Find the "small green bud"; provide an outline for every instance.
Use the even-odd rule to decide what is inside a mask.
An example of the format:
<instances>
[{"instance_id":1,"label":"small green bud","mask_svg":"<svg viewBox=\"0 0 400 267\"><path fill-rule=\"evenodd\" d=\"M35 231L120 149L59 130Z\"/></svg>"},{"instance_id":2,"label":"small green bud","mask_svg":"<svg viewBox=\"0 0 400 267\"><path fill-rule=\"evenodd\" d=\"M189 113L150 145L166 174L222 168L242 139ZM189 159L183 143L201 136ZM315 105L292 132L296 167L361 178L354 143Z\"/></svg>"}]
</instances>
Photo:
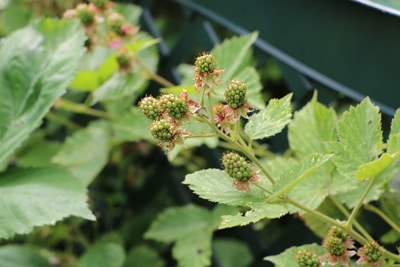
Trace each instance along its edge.
<instances>
[{"instance_id":1,"label":"small green bud","mask_svg":"<svg viewBox=\"0 0 400 267\"><path fill-rule=\"evenodd\" d=\"M176 96L172 94L165 94L160 97L159 101L159 105L162 111L167 113L169 117L178 120L182 119L186 114L187 112L187 107L185 102L177 96Z\"/></svg>"},{"instance_id":2,"label":"small green bud","mask_svg":"<svg viewBox=\"0 0 400 267\"><path fill-rule=\"evenodd\" d=\"M253 172L250 163L245 160L245 159L235 152L230 152L225 154L224 154L222 158L222 163L224 167L224 170L233 178L243 181L247 181L251 176Z\"/></svg>"},{"instance_id":3,"label":"small green bud","mask_svg":"<svg viewBox=\"0 0 400 267\"><path fill-rule=\"evenodd\" d=\"M328 236L324 243L324 246L328 253L335 256L339 256L343 255L346 251L346 246L344 242L339 238L334 236Z\"/></svg>"},{"instance_id":4,"label":"small green bud","mask_svg":"<svg viewBox=\"0 0 400 267\"><path fill-rule=\"evenodd\" d=\"M231 108L235 109L239 108L245 104L247 103L247 88L244 82L237 80L231 80L228 84L226 88L224 93L225 99L227 103Z\"/></svg>"},{"instance_id":5,"label":"small green bud","mask_svg":"<svg viewBox=\"0 0 400 267\"><path fill-rule=\"evenodd\" d=\"M129 67L130 65L131 60L131 56L127 53L125 52L121 52L116 56L116 60L119 66L123 68Z\"/></svg>"},{"instance_id":6,"label":"small green bud","mask_svg":"<svg viewBox=\"0 0 400 267\"><path fill-rule=\"evenodd\" d=\"M363 247L364 252L367 258L367 261L370 262L375 262L381 259L382 253L380 246L374 241L368 241Z\"/></svg>"},{"instance_id":7,"label":"small green bud","mask_svg":"<svg viewBox=\"0 0 400 267\"><path fill-rule=\"evenodd\" d=\"M121 27L125 24L125 17L121 14L116 12L112 12L107 18L107 22L108 28L109 26L111 30L119 35L123 35L125 34Z\"/></svg>"},{"instance_id":8,"label":"small green bud","mask_svg":"<svg viewBox=\"0 0 400 267\"><path fill-rule=\"evenodd\" d=\"M139 107L143 114L148 118L152 120L158 120L161 118L162 114L161 110L159 108L159 104L157 99L151 96L147 96L147 97L142 98L139 103Z\"/></svg>"}]
</instances>

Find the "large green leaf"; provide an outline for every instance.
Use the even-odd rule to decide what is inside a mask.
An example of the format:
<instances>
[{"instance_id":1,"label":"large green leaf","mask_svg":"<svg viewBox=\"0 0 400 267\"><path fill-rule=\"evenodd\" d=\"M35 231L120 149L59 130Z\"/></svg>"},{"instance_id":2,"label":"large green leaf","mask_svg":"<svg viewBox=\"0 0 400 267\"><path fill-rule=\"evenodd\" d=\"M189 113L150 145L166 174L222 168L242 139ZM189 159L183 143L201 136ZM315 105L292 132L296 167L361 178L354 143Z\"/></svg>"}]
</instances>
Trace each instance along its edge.
<instances>
[{"instance_id":1,"label":"large green leaf","mask_svg":"<svg viewBox=\"0 0 400 267\"><path fill-rule=\"evenodd\" d=\"M289 94L281 99L272 99L268 104L267 108L252 116L250 118L244 129L246 134L253 140L265 138L272 136L282 131L285 126L290 122L291 118L291 106L290 101L293 94Z\"/></svg>"},{"instance_id":2,"label":"large green leaf","mask_svg":"<svg viewBox=\"0 0 400 267\"><path fill-rule=\"evenodd\" d=\"M194 205L189 205L189 206L173 208L169 208L158 216L156 220L152 224L149 230L145 233L145 237L165 242L170 242L174 241L191 233L197 233L202 230L206 229L208 226L208 222L210 218L210 214L208 210Z\"/></svg>"},{"instance_id":3,"label":"large green leaf","mask_svg":"<svg viewBox=\"0 0 400 267\"><path fill-rule=\"evenodd\" d=\"M254 31L254 33L237 37L233 37L224 41L221 45L216 46L211 52L217 60L217 64L220 69L224 69L225 71L221 76L221 82L224 84L233 79L236 74L250 63L251 57L251 47L255 40L257 39L258 33Z\"/></svg>"},{"instance_id":4,"label":"large green leaf","mask_svg":"<svg viewBox=\"0 0 400 267\"><path fill-rule=\"evenodd\" d=\"M217 202L228 205L252 207L260 202L265 204L265 195L263 191L257 187L251 186L251 190L248 192L241 192L232 185L233 179L224 171L217 169L207 169L191 173L193 174L186 175L185 179L183 183L188 185L194 192L202 198L215 202Z\"/></svg>"},{"instance_id":5,"label":"large green leaf","mask_svg":"<svg viewBox=\"0 0 400 267\"><path fill-rule=\"evenodd\" d=\"M288 213L287 209L283 205L267 203L266 202L260 203L260 205L248 211L234 215L223 215L220 222L219 229L229 228L239 226L243 226L248 224L257 222L263 219L270 218L268 219L278 218Z\"/></svg>"},{"instance_id":6,"label":"large green leaf","mask_svg":"<svg viewBox=\"0 0 400 267\"><path fill-rule=\"evenodd\" d=\"M307 157L290 168L284 172L282 174L279 179L274 186L274 193L269 198L270 201L289 192L289 191L293 190L305 179L309 178L308 176L313 173L316 169L328 161L333 155L329 155L314 153ZM309 184L310 190L315 184L314 182ZM293 198L297 198L296 194L291 193ZM300 191L304 191L308 194L307 190L298 190Z\"/></svg>"},{"instance_id":7,"label":"large green leaf","mask_svg":"<svg viewBox=\"0 0 400 267\"><path fill-rule=\"evenodd\" d=\"M78 21L59 21L47 19L38 21L33 25L20 30L2 40L0 51L0 130L0 162L4 161L29 135L33 130L39 126L43 117L48 111L56 99L63 94L72 79L80 58L83 54L84 32Z\"/></svg>"},{"instance_id":8,"label":"large green leaf","mask_svg":"<svg viewBox=\"0 0 400 267\"><path fill-rule=\"evenodd\" d=\"M251 262L253 261L253 257L249 247L245 244L235 239L219 238L213 242L213 246L221 267L233 267L231 266L240 267L246 267L250 266Z\"/></svg>"},{"instance_id":9,"label":"large green leaf","mask_svg":"<svg viewBox=\"0 0 400 267\"><path fill-rule=\"evenodd\" d=\"M86 185L90 183L107 163L109 148L108 144L110 137L108 126L109 126L106 122L98 121L81 130L78 131L68 137L63 145L56 155L52 159L52 161L57 164L66 168Z\"/></svg>"},{"instance_id":10,"label":"large green leaf","mask_svg":"<svg viewBox=\"0 0 400 267\"><path fill-rule=\"evenodd\" d=\"M184 207L170 208L161 213L158 217L152 224L149 230L145 233L144 237L166 242L175 242L172 253L175 259L179 262L179 266L186 267L202 267L209 266L211 262L211 241L213 232L217 227L219 223L221 214L226 212L230 213L232 210L223 206L218 206L212 211L197 206L189 205Z\"/></svg>"},{"instance_id":11,"label":"large green leaf","mask_svg":"<svg viewBox=\"0 0 400 267\"><path fill-rule=\"evenodd\" d=\"M39 226L47 224L54 224L56 221L72 215L94 220L94 217L87 206L86 188L74 177L66 171L51 167L44 167L42 168L21 169L9 171L7 173L0 175L0 205L2 208L0 212L0 238L8 238L18 233L23 234L28 232L35 226Z\"/></svg>"},{"instance_id":12,"label":"large green leaf","mask_svg":"<svg viewBox=\"0 0 400 267\"><path fill-rule=\"evenodd\" d=\"M340 172L344 175L353 177L358 169L359 165L375 160L382 151L382 142L381 119L378 107L374 106L368 98L365 98L360 104L355 107L350 107L350 109L343 114L342 119L338 122L337 129L337 134L339 139L338 143L334 144L330 147L335 155L333 161Z\"/></svg>"},{"instance_id":13,"label":"large green leaf","mask_svg":"<svg viewBox=\"0 0 400 267\"><path fill-rule=\"evenodd\" d=\"M295 113L294 118L288 126L288 137L290 145L290 149L294 151L297 156L302 157L309 155L314 152L327 153L324 143L328 141L331 142L336 140L335 128L336 120L335 110L326 108L325 106L317 102L316 93L312 100L304 107L299 111Z\"/></svg>"},{"instance_id":14,"label":"large green leaf","mask_svg":"<svg viewBox=\"0 0 400 267\"><path fill-rule=\"evenodd\" d=\"M118 244L109 242L107 243L98 243L90 247L88 251L86 251L84 255L78 260L77 266L80 267L94 267L92 266L101 267L122 267L125 259L125 253L123 247Z\"/></svg>"},{"instance_id":15,"label":"large green leaf","mask_svg":"<svg viewBox=\"0 0 400 267\"><path fill-rule=\"evenodd\" d=\"M392 153L396 153L400 151L400 110L399 108L396 112L391 124L391 130L387 143L387 153L394 154Z\"/></svg>"},{"instance_id":16,"label":"large green leaf","mask_svg":"<svg viewBox=\"0 0 400 267\"><path fill-rule=\"evenodd\" d=\"M143 266L160 267L164 267L165 265L164 261L163 261L157 253L157 252L147 246L141 245L142 246L135 247L129 252L127 256L124 264L123 267Z\"/></svg>"},{"instance_id":17,"label":"large green leaf","mask_svg":"<svg viewBox=\"0 0 400 267\"><path fill-rule=\"evenodd\" d=\"M0 248L0 262L2 266L7 267L51 267L48 261L35 251L28 247L23 246L11 245L7 245L9 246L4 246Z\"/></svg>"}]
</instances>

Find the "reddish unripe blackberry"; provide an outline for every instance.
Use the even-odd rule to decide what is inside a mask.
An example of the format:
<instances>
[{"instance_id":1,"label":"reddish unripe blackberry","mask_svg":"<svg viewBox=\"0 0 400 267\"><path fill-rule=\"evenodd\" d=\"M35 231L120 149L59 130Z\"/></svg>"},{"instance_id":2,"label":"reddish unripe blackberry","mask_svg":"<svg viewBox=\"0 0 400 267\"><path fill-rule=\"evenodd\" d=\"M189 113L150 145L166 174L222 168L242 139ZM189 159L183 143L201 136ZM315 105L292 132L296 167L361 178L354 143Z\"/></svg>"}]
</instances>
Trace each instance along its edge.
<instances>
[{"instance_id":1,"label":"reddish unripe blackberry","mask_svg":"<svg viewBox=\"0 0 400 267\"><path fill-rule=\"evenodd\" d=\"M245 158L241 157L240 155L235 152L230 152L225 154L224 154L222 158L222 163L224 167L224 169L231 177L239 180L246 181L251 177L253 171L249 162L247 162Z\"/></svg>"},{"instance_id":2,"label":"reddish unripe blackberry","mask_svg":"<svg viewBox=\"0 0 400 267\"><path fill-rule=\"evenodd\" d=\"M187 107L185 102L177 96L176 96L172 94L165 94L160 97L159 101L159 105L162 111L167 113L169 117L178 120L182 118L186 115L187 111Z\"/></svg>"},{"instance_id":3,"label":"reddish unripe blackberry","mask_svg":"<svg viewBox=\"0 0 400 267\"><path fill-rule=\"evenodd\" d=\"M147 96L147 97L142 98L140 102L139 103L139 107L143 114L148 118L152 120L158 120L160 119L162 114L160 109L159 108L159 104L157 99L151 96Z\"/></svg>"},{"instance_id":4,"label":"reddish unripe blackberry","mask_svg":"<svg viewBox=\"0 0 400 267\"><path fill-rule=\"evenodd\" d=\"M299 250L295 255L295 259L299 266L302 267L319 267L320 265L320 260L319 262L318 257L314 252L307 250Z\"/></svg>"},{"instance_id":5,"label":"reddish unripe blackberry","mask_svg":"<svg viewBox=\"0 0 400 267\"><path fill-rule=\"evenodd\" d=\"M126 33L122 30L122 26L125 24L125 20L124 16L116 12L112 12L107 18L107 22L108 28L109 26L111 30L119 35L123 35Z\"/></svg>"},{"instance_id":6,"label":"reddish unripe blackberry","mask_svg":"<svg viewBox=\"0 0 400 267\"><path fill-rule=\"evenodd\" d=\"M195 63L195 72L199 74L203 74L212 73L214 70L216 66L215 59L213 55L209 54L203 54L203 55L196 58Z\"/></svg>"},{"instance_id":7,"label":"reddish unripe blackberry","mask_svg":"<svg viewBox=\"0 0 400 267\"><path fill-rule=\"evenodd\" d=\"M173 140L174 136L173 128L171 124L167 121L162 119L162 120L155 121L151 124L150 129L150 131L153 137L161 141L165 142L169 142Z\"/></svg>"},{"instance_id":8,"label":"reddish unripe blackberry","mask_svg":"<svg viewBox=\"0 0 400 267\"><path fill-rule=\"evenodd\" d=\"M94 22L94 15L92 11L89 8L87 4L79 4L76 8L76 14L77 16L84 25L88 25Z\"/></svg>"},{"instance_id":9,"label":"reddish unripe blackberry","mask_svg":"<svg viewBox=\"0 0 400 267\"><path fill-rule=\"evenodd\" d=\"M234 109L240 108L242 106L247 103L247 87L244 82L237 80L231 80L228 84L224 92L225 100L230 107Z\"/></svg>"}]
</instances>

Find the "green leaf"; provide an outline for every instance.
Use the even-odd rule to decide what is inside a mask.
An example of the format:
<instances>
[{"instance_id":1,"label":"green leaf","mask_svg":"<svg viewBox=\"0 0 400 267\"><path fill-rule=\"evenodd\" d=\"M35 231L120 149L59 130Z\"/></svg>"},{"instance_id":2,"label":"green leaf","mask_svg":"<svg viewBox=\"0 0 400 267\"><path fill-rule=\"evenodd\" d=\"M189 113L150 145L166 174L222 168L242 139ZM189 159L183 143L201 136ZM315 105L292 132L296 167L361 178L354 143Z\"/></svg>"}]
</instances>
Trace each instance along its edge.
<instances>
[{"instance_id":1,"label":"green leaf","mask_svg":"<svg viewBox=\"0 0 400 267\"><path fill-rule=\"evenodd\" d=\"M2 266L13 267L51 267L48 261L35 251L27 246L8 245L0 248L0 261Z\"/></svg>"},{"instance_id":2,"label":"green leaf","mask_svg":"<svg viewBox=\"0 0 400 267\"><path fill-rule=\"evenodd\" d=\"M89 125L89 126L76 132L67 138L65 142L57 154L52 159L53 162L68 169L71 173L81 180L84 184L88 185L96 176L100 172L107 162L109 150L108 144L110 137L107 123L99 121Z\"/></svg>"},{"instance_id":3,"label":"green leaf","mask_svg":"<svg viewBox=\"0 0 400 267\"><path fill-rule=\"evenodd\" d=\"M61 148L61 143L54 141L42 140L35 142L26 147L24 146L23 151L18 152L17 162L18 166L23 167L37 167L51 165L51 159L57 152Z\"/></svg>"},{"instance_id":4,"label":"green leaf","mask_svg":"<svg viewBox=\"0 0 400 267\"><path fill-rule=\"evenodd\" d=\"M205 267L211 265L211 244L212 232L209 233L203 230L184 236L176 241L176 243L172 250L173 256L179 263L179 266L184 267Z\"/></svg>"},{"instance_id":5,"label":"green leaf","mask_svg":"<svg viewBox=\"0 0 400 267\"><path fill-rule=\"evenodd\" d=\"M242 69L249 63L249 58L251 58L251 47L255 40L257 39L258 33L254 31L254 33L237 37L233 37L224 41L221 45L216 46L211 52L216 59L218 67L226 71L221 75L221 79L222 85L226 83L230 80Z\"/></svg>"},{"instance_id":6,"label":"green leaf","mask_svg":"<svg viewBox=\"0 0 400 267\"><path fill-rule=\"evenodd\" d=\"M254 223L267 218L271 219L276 218L280 218L288 212L286 208L282 205L276 204L271 204L266 202L258 206L260 207L256 207L248 211L234 215L224 215L219 226L219 229L232 228L230 227L243 226L252 223Z\"/></svg>"},{"instance_id":7,"label":"green leaf","mask_svg":"<svg viewBox=\"0 0 400 267\"><path fill-rule=\"evenodd\" d=\"M217 169L206 169L186 175L185 179L183 183L188 185L193 192L202 198L211 201L229 205L251 207L260 202L265 203L265 195L263 191L257 187L251 186L250 192L242 192L232 186L233 179L224 171Z\"/></svg>"},{"instance_id":8,"label":"green leaf","mask_svg":"<svg viewBox=\"0 0 400 267\"><path fill-rule=\"evenodd\" d=\"M187 206L174 208L169 208L159 215L155 221L154 220L149 230L145 233L145 237L156 240L166 242L171 242L183 237L189 234L196 233L207 228L208 226L208 222L210 218L210 214L208 210L201 207L196 206L192 205Z\"/></svg>"},{"instance_id":9,"label":"green leaf","mask_svg":"<svg viewBox=\"0 0 400 267\"><path fill-rule=\"evenodd\" d=\"M130 251L127 256L124 264L123 267L143 266L160 267L164 267L165 265L164 261L162 260L156 251L146 246L142 245L141 246L135 247L131 250Z\"/></svg>"},{"instance_id":10,"label":"green leaf","mask_svg":"<svg viewBox=\"0 0 400 267\"><path fill-rule=\"evenodd\" d=\"M121 245L114 243L97 243L89 248L82 257L78 259L77 266L80 267L94 267L92 266L101 267L122 267L125 259L125 253L123 248Z\"/></svg>"},{"instance_id":11,"label":"green leaf","mask_svg":"<svg viewBox=\"0 0 400 267\"><path fill-rule=\"evenodd\" d=\"M272 262L277 267L279 267L298 266L297 262L295 260L295 254L300 250L304 250L302 249L313 251L317 256L321 255L326 254L326 252L324 248L320 245L314 244L307 244L309 245L298 246L294 246L277 255L264 257L264 260Z\"/></svg>"},{"instance_id":12,"label":"green leaf","mask_svg":"<svg viewBox=\"0 0 400 267\"><path fill-rule=\"evenodd\" d=\"M390 155L386 153L383 153L380 157L379 159L360 165L355 175L357 179L362 180L373 178L375 178L380 174L393 163L393 161L399 157L400 157L400 153L398 153L394 155Z\"/></svg>"},{"instance_id":13,"label":"green leaf","mask_svg":"<svg viewBox=\"0 0 400 267\"><path fill-rule=\"evenodd\" d=\"M42 168L20 169L9 171L0 176L0 205L3 207L0 212L0 238L9 238L16 234L23 234L28 232L35 226L39 226L47 224L54 224L56 221L72 215L93 220L95 219L87 206L86 188L74 177L66 171L51 167L44 167Z\"/></svg>"},{"instance_id":14,"label":"green leaf","mask_svg":"<svg viewBox=\"0 0 400 267\"><path fill-rule=\"evenodd\" d=\"M268 104L267 108L252 116L250 118L244 129L249 138L253 140L265 138L272 136L282 131L285 126L290 122L291 118L291 106L290 101L293 94L289 94L281 99L272 99Z\"/></svg>"},{"instance_id":15,"label":"green leaf","mask_svg":"<svg viewBox=\"0 0 400 267\"><path fill-rule=\"evenodd\" d=\"M136 107L132 107L129 111L119 117L117 121L111 122L111 128L113 132L112 139L114 143L120 143L128 141L133 142L144 140L153 141L150 131L151 120L145 117L140 110Z\"/></svg>"},{"instance_id":16,"label":"green leaf","mask_svg":"<svg viewBox=\"0 0 400 267\"><path fill-rule=\"evenodd\" d=\"M391 129L389 137L387 143L387 153L392 154L396 153L400 151L400 110L399 108L396 112L391 124Z\"/></svg>"},{"instance_id":17,"label":"green leaf","mask_svg":"<svg viewBox=\"0 0 400 267\"><path fill-rule=\"evenodd\" d=\"M333 155L327 155L315 153L305 158L300 162L295 165L283 173L275 184L274 187L274 194L267 199L272 200L287 193L306 178L319 167L328 161Z\"/></svg>"},{"instance_id":18,"label":"green leaf","mask_svg":"<svg viewBox=\"0 0 400 267\"><path fill-rule=\"evenodd\" d=\"M240 267L245 267L250 266L251 262L253 261L253 257L251 252L247 245L237 240L233 239L219 238L213 242L215 252L218 258L221 267L233 267L231 266Z\"/></svg>"},{"instance_id":19,"label":"green leaf","mask_svg":"<svg viewBox=\"0 0 400 267\"><path fill-rule=\"evenodd\" d=\"M335 155L333 161L341 173L346 176L354 177L354 176L360 165L367 163L376 159L378 155L382 153L382 142L381 119L378 107L374 106L368 97L355 107L350 107L349 111L346 111L343 115L337 126L337 134L340 142L331 145L332 151Z\"/></svg>"},{"instance_id":20,"label":"green leaf","mask_svg":"<svg viewBox=\"0 0 400 267\"><path fill-rule=\"evenodd\" d=\"M14 33L10 36L2 40L0 51L0 101L0 162L4 161L29 135L36 128L40 125L42 119L56 100L63 94L72 79L77 67L79 60L83 53L84 31L78 21L58 21L47 19L38 21L33 25L25 28Z\"/></svg>"},{"instance_id":21,"label":"green leaf","mask_svg":"<svg viewBox=\"0 0 400 267\"><path fill-rule=\"evenodd\" d=\"M336 119L335 110L326 108L325 106L317 102L317 96L315 93L313 99L299 111L294 114L294 118L288 126L288 137L290 145L290 149L294 151L297 156L302 157L307 156L314 152L327 153L327 150L324 145L325 142L331 142L336 141L335 129Z\"/></svg>"}]
</instances>

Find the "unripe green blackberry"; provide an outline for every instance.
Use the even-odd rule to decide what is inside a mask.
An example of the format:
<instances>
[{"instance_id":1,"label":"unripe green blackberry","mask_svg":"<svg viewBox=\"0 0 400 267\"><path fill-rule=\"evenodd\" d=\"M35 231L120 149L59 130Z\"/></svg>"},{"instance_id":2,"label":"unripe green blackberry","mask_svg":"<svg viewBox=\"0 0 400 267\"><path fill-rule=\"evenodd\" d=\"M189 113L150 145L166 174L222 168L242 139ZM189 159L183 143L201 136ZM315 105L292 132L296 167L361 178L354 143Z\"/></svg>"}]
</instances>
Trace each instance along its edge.
<instances>
[{"instance_id":1,"label":"unripe green blackberry","mask_svg":"<svg viewBox=\"0 0 400 267\"><path fill-rule=\"evenodd\" d=\"M348 234L342 229L336 226L332 226L329 231L328 234L328 235L336 237L342 240L342 241L346 241L346 240L348 236Z\"/></svg>"},{"instance_id":2,"label":"unripe green blackberry","mask_svg":"<svg viewBox=\"0 0 400 267\"><path fill-rule=\"evenodd\" d=\"M147 97L142 98L139 103L139 107L143 114L148 118L152 120L158 120L161 118L162 114L161 110L159 108L159 104L157 99L151 96L147 96Z\"/></svg>"},{"instance_id":3,"label":"unripe green blackberry","mask_svg":"<svg viewBox=\"0 0 400 267\"><path fill-rule=\"evenodd\" d=\"M150 131L153 137L161 141L166 142L172 141L173 137L174 139L174 134L172 124L167 121L162 119L162 120L155 121L151 124L150 129Z\"/></svg>"},{"instance_id":4,"label":"unripe green blackberry","mask_svg":"<svg viewBox=\"0 0 400 267\"><path fill-rule=\"evenodd\" d=\"M335 256L339 256L343 255L346 251L346 244L338 237L332 236L328 236L324 241L324 246L328 253Z\"/></svg>"},{"instance_id":5,"label":"unripe green blackberry","mask_svg":"<svg viewBox=\"0 0 400 267\"><path fill-rule=\"evenodd\" d=\"M129 54L125 52L121 52L116 56L116 60L119 66L123 68L129 67L130 66L131 58Z\"/></svg>"},{"instance_id":6,"label":"unripe green blackberry","mask_svg":"<svg viewBox=\"0 0 400 267\"><path fill-rule=\"evenodd\" d=\"M299 250L295 255L295 259L297 263L298 263L300 267L316 267L320 266L320 260L319 262L318 257L314 252L307 250Z\"/></svg>"},{"instance_id":7,"label":"unripe green blackberry","mask_svg":"<svg viewBox=\"0 0 400 267\"><path fill-rule=\"evenodd\" d=\"M246 181L251 177L253 171L249 162L248 163L245 159L235 152L231 152L224 154L222 158L222 163L224 167L224 169L229 175L231 177L239 180Z\"/></svg>"},{"instance_id":8,"label":"unripe green blackberry","mask_svg":"<svg viewBox=\"0 0 400 267\"><path fill-rule=\"evenodd\" d=\"M211 73L213 72L216 66L215 59L213 55L209 54L203 54L203 55L196 58L195 63L195 72L200 74L204 74Z\"/></svg>"},{"instance_id":9,"label":"unripe green blackberry","mask_svg":"<svg viewBox=\"0 0 400 267\"><path fill-rule=\"evenodd\" d=\"M375 262L381 259L382 254L380 246L374 241L369 241L363 246L363 250L366 256L367 261L370 262Z\"/></svg>"},{"instance_id":10,"label":"unripe green blackberry","mask_svg":"<svg viewBox=\"0 0 400 267\"><path fill-rule=\"evenodd\" d=\"M92 11L89 8L87 4L79 4L76 8L77 16L84 25L90 25L94 20L94 15Z\"/></svg>"},{"instance_id":11,"label":"unripe green blackberry","mask_svg":"<svg viewBox=\"0 0 400 267\"><path fill-rule=\"evenodd\" d=\"M90 2L94 4L96 7L100 8L104 8L105 6L109 1L110 0L91 0Z\"/></svg>"},{"instance_id":12,"label":"unripe green blackberry","mask_svg":"<svg viewBox=\"0 0 400 267\"><path fill-rule=\"evenodd\" d=\"M125 24L125 20L124 16L116 12L112 12L107 18L107 22L108 28L109 26L111 30L119 35L123 35L125 34L121 27Z\"/></svg>"},{"instance_id":13,"label":"unripe green blackberry","mask_svg":"<svg viewBox=\"0 0 400 267\"><path fill-rule=\"evenodd\" d=\"M225 99L227 103L231 108L236 109L242 106L247 103L247 88L244 82L237 80L231 80L228 84L226 88L224 93Z\"/></svg>"},{"instance_id":14,"label":"unripe green blackberry","mask_svg":"<svg viewBox=\"0 0 400 267\"><path fill-rule=\"evenodd\" d=\"M176 96L172 94L165 94L160 97L159 101L159 105L162 111L167 113L171 118L178 120L182 118L186 115L187 111L187 107L185 102L177 96Z\"/></svg>"}]
</instances>

